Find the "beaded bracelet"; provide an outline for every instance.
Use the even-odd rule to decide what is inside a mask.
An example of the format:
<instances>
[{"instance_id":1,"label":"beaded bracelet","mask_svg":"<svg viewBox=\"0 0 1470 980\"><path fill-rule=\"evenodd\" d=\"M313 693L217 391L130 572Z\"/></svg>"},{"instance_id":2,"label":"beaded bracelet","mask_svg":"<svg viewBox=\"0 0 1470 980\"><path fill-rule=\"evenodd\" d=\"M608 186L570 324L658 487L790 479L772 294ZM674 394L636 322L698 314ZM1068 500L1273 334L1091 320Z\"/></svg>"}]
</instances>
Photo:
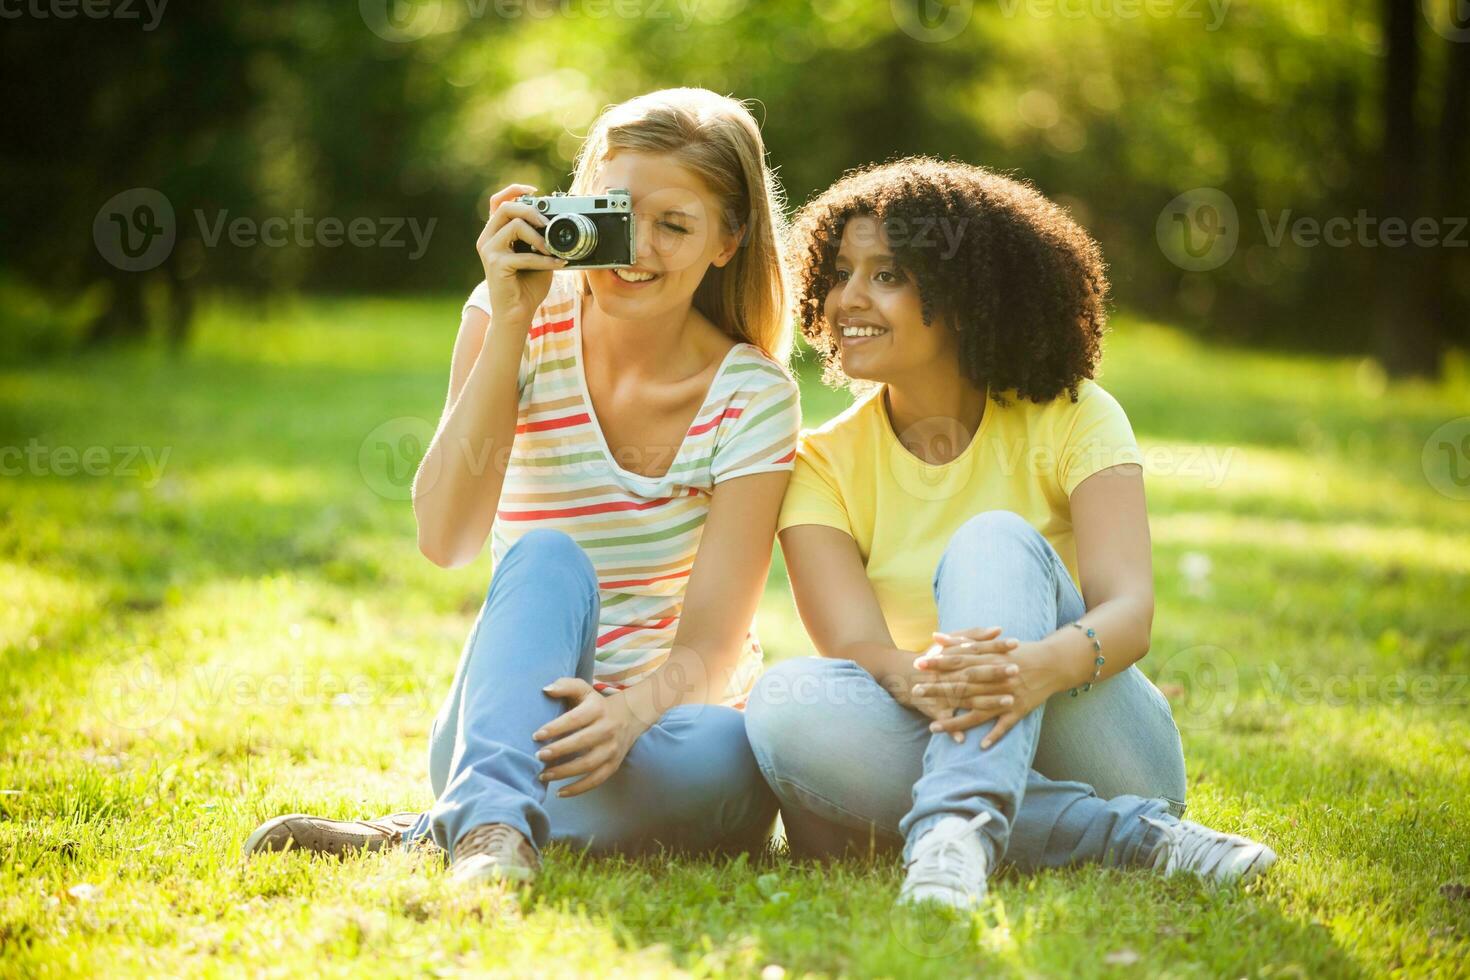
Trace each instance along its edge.
<instances>
[{"instance_id":1,"label":"beaded bracelet","mask_svg":"<svg viewBox=\"0 0 1470 980\"><path fill-rule=\"evenodd\" d=\"M1085 626L1079 622L1074 621L1069 625L1085 632L1086 636L1091 640L1094 651L1097 655L1094 660L1095 668L1092 678L1080 688L1082 692L1090 691L1094 683L1098 681L1105 659L1102 653L1102 648L1093 628ZM1079 689L1074 687L1069 692L1071 697L1078 697Z\"/></svg>"}]
</instances>

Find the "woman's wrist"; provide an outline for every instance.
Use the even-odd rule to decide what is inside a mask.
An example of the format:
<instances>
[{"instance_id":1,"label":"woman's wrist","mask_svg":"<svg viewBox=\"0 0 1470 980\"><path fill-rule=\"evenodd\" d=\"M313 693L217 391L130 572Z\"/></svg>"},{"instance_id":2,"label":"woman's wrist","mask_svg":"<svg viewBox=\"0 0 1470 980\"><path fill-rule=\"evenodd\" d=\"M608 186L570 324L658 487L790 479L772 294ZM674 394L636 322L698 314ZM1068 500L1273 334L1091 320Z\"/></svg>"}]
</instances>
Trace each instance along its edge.
<instances>
[{"instance_id":1,"label":"woman's wrist","mask_svg":"<svg viewBox=\"0 0 1470 980\"><path fill-rule=\"evenodd\" d=\"M1033 674L1046 697L1068 690L1077 684L1078 659L1075 650L1070 648L1070 643L1079 638L1066 635L1073 630L1064 629L1056 632L1031 645L1032 650L1020 655L1034 659Z\"/></svg>"},{"instance_id":2,"label":"woman's wrist","mask_svg":"<svg viewBox=\"0 0 1470 980\"><path fill-rule=\"evenodd\" d=\"M482 344L482 349L496 348L502 346L509 348L513 347L515 356L518 360L533 321L532 317L502 317L492 314Z\"/></svg>"},{"instance_id":3,"label":"woman's wrist","mask_svg":"<svg viewBox=\"0 0 1470 980\"><path fill-rule=\"evenodd\" d=\"M654 726L668 710L688 704L717 704L728 686L733 670L711 671L693 648L676 645L674 653L643 680L611 695L625 709L634 738Z\"/></svg>"},{"instance_id":4,"label":"woman's wrist","mask_svg":"<svg viewBox=\"0 0 1470 980\"><path fill-rule=\"evenodd\" d=\"M626 751L636 740L653 725L653 720L645 720L645 716L651 713L651 709L638 703L638 699L628 696L643 684L635 686L609 695L599 695L607 698L609 714L617 720L620 737L620 741Z\"/></svg>"},{"instance_id":5,"label":"woman's wrist","mask_svg":"<svg viewBox=\"0 0 1470 980\"><path fill-rule=\"evenodd\" d=\"M879 684L899 703L907 706L910 702L912 686L925 676L914 669L913 662L918 657L917 653L874 642L853 643L838 651L838 656L855 662L869 672Z\"/></svg>"}]
</instances>

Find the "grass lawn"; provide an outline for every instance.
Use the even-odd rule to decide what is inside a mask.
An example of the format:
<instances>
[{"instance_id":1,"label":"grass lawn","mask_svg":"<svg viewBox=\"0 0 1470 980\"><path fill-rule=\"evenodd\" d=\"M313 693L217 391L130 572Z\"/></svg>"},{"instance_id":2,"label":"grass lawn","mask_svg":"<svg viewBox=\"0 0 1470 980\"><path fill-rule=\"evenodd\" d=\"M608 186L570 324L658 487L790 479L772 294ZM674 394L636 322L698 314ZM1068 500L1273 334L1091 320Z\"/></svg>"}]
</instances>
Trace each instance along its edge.
<instances>
[{"instance_id":1,"label":"grass lawn","mask_svg":"<svg viewBox=\"0 0 1470 980\"><path fill-rule=\"evenodd\" d=\"M1470 411L1470 383L1388 385L1370 363L1216 350L1163 327L1119 318L1101 380L1123 402L1147 451L1159 600L1153 649L1141 666L1173 698L1188 757L1191 817L1268 841L1283 859L1250 890L1211 894L1195 882L1089 869L997 879L982 914L955 926L890 912L901 874L891 862L803 866L784 859L596 861L558 850L527 897L454 893L439 867L396 853L337 862L284 853L243 864L239 844L261 819L290 810L349 817L427 807L426 734L488 580L488 558L447 573L417 555L407 494L410 461L442 402L457 301L286 301L246 319L208 313L192 351L178 360L153 351L98 354L0 372L0 447L12 447L0 485L0 975L248 973L400 974L503 973L976 975L1468 975L1470 958L1470 501L1430 433ZM761 635L772 659L807 653L778 562L761 611ZM829 417L847 396L806 384L808 423Z\"/></svg>"}]
</instances>

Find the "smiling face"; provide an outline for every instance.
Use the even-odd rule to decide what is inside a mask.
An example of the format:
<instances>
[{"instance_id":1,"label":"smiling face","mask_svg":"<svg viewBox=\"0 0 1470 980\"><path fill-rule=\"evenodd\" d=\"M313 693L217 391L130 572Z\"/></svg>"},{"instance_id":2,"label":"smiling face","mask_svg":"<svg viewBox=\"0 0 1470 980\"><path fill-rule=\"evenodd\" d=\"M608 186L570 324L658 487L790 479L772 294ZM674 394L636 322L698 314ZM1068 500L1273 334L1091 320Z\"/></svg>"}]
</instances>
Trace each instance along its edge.
<instances>
[{"instance_id":1,"label":"smiling face","mask_svg":"<svg viewBox=\"0 0 1470 980\"><path fill-rule=\"evenodd\" d=\"M594 193L624 187L631 195L635 221L636 256L634 266L620 269L591 269L584 272L598 306L611 317L622 319L649 318L687 306L711 265L723 267L733 257L738 243L722 219L722 203L697 176L670 156L623 150L605 159L592 187L582 193Z\"/></svg>"},{"instance_id":2,"label":"smiling face","mask_svg":"<svg viewBox=\"0 0 1470 980\"><path fill-rule=\"evenodd\" d=\"M957 346L953 334L937 321L927 326L923 321L921 299L916 283L896 262L881 224L871 215L856 215L847 221L835 263L834 282L824 302L828 333L837 340L841 369L850 378L892 383L921 378L925 372L955 372Z\"/></svg>"}]
</instances>

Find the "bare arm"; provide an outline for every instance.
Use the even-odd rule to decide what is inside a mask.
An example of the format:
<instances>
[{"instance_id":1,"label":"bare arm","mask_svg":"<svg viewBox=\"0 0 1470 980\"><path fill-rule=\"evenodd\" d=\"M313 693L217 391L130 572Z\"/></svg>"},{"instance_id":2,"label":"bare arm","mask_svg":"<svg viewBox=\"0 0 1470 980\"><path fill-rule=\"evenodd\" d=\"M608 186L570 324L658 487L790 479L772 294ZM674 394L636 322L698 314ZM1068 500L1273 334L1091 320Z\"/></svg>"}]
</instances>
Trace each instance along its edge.
<instances>
[{"instance_id":1,"label":"bare arm","mask_svg":"<svg viewBox=\"0 0 1470 980\"><path fill-rule=\"evenodd\" d=\"M566 263L538 252L515 252L512 244L521 240L539 249L543 244L539 230L547 220L532 207L514 200L521 193L535 189L527 185L509 185L491 198L489 219L477 243L491 299L492 316L471 307L464 312L453 355L449 391L437 431L414 479L413 498L420 552L442 568L465 564L477 557L493 524L518 414L518 374L520 359L535 312L550 290L553 271Z\"/></svg>"},{"instance_id":2,"label":"bare arm","mask_svg":"<svg viewBox=\"0 0 1470 980\"><path fill-rule=\"evenodd\" d=\"M740 655L768 576L776 522L790 472L767 472L734 478L716 485L686 593L679 626L668 658L651 676L621 694L645 729L657 721L665 711L679 704L719 702L739 665Z\"/></svg>"},{"instance_id":3,"label":"bare arm","mask_svg":"<svg viewBox=\"0 0 1470 980\"><path fill-rule=\"evenodd\" d=\"M489 315L471 306L465 310L453 353L449 391L437 431L415 477L413 496L420 551L436 564L450 568L470 562L480 552L493 523L504 478L504 458L513 442L518 411L517 372L529 324L492 325Z\"/></svg>"},{"instance_id":4,"label":"bare arm","mask_svg":"<svg viewBox=\"0 0 1470 980\"><path fill-rule=\"evenodd\" d=\"M1142 469L1138 464L1124 464L1097 472L1078 485L1070 498L1081 589L1088 612L1079 621L1097 631L1105 659L1100 678L1111 677L1139 661L1149 650L1154 606L1151 539L1147 516ZM1048 637L1061 680L1059 690L1085 683L1093 677L1095 652L1083 632L1069 626Z\"/></svg>"},{"instance_id":5,"label":"bare arm","mask_svg":"<svg viewBox=\"0 0 1470 980\"><path fill-rule=\"evenodd\" d=\"M891 678L909 673L915 653L897 650L868 577L856 541L846 532L820 524L791 526L780 533L780 541L797 610L809 637L821 656L855 660L885 686Z\"/></svg>"}]
</instances>

